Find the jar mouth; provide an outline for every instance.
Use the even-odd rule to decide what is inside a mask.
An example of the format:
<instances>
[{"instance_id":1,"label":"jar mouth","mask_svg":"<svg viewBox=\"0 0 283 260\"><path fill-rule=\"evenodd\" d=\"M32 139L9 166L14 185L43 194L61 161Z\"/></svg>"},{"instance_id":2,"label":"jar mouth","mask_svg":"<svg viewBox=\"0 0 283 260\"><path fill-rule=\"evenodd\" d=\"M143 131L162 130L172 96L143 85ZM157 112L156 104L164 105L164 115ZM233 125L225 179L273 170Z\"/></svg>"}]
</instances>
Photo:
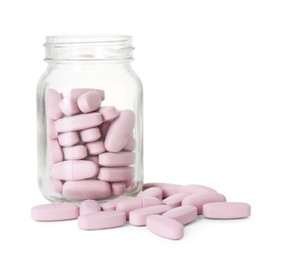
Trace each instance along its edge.
<instances>
[{"instance_id":1,"label":"jar mouth","mask_svg":"<svg viewBox=\"0 0 283 260\"><path fill-rule=\"evenodd\" d=\"M85 34L79 35L81 34L77 35L57 35L47 36L46 39L44 46L56 45L65 44L99 44L120 44L131 43L132 41L132 36L128 35L103 34L94 35L90 34L90 35Z\"/></svg>"},{"instance_id":2,"label":"jar mouth","mask_svg":"<svg viewBox=\"0 0 283 260\"><path fill-rule=\"evenodd\" d=\"M45 61L91 61L132 60L133 58L132 53L134 49L132 45L132 36L128 35L103 34L99 35L55 35L46 37L46 41L44 45L46 49L46 54Z\"/></svg>"}]
</instances>

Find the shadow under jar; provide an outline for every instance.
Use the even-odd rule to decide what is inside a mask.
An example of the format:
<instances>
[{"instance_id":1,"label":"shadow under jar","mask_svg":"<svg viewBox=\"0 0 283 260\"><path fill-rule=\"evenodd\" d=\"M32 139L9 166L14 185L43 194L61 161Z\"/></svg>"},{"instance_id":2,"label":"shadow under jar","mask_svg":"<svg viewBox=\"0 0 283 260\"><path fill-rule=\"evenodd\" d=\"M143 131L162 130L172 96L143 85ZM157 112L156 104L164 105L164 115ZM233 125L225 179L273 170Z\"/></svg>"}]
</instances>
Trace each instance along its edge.
<instances>
[{"instance_id":1,"label":"shadow under jar","mask_svg":"<svg viewBox=\"0 0 283 260\"><path fill-rule=\"evenodd\" d=\"M48 36L45 43L47 68L39 80L37 91L38 135L38 179L41 192L49 201L65 201L78 202L88 199L93 199L104 201L121 196L132 196L140 192L143 182L143 127L142 84L138 77L131 67L133 49L131 36L117 35L62 35L62 36Z\"/></svg>"}]
</instances>

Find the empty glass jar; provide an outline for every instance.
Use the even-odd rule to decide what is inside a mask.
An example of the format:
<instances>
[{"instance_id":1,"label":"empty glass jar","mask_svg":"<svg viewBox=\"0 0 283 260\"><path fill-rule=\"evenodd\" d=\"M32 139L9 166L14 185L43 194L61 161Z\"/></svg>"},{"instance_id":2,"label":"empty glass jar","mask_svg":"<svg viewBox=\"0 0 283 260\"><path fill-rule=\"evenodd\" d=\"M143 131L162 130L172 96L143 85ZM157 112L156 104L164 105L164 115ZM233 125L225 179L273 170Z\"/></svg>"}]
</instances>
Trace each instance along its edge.
<instances>
[{"instance_id":1,"label":"empty glass jar","mask_svg":"<svg viewBox=\"0 0 283 260\"><path fill-rule=\"evenodd\" d=\"M90 35L66 36L48 36L45 43L47 68L39 80L37 91L38 133L38 179L41 192L49 201L69 201L78 202L88 199L94 199L104 201L121 196L135 195L141 190L143 182L143 130L142 85L138 77L131 67L133 49L131 36L117 35Z\"/></svg>"}]
</instances>

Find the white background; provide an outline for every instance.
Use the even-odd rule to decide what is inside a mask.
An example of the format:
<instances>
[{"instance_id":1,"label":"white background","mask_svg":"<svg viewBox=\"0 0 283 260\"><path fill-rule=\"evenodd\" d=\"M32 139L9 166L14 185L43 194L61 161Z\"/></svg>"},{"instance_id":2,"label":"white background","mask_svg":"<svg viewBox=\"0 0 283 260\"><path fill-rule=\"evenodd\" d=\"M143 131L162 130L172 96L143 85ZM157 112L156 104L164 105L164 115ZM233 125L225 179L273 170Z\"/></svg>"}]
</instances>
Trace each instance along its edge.
<instances>
[{"instance_id":1,"label":"white background","mask_svg":"<svg viewBox=\"0 0 283 260\"><path fill-rule=\"evenodd\" d=\"M1 75L0 96L1 136L0 193L1 197L0 232L0 259L186 259L279 259L283 257L282 246L283 218L282 201L283 185L282 181L283 161L283 29L283 1L177 1L147 1L83 0L13 1L0 1L0 67ZM76 221L53 223L38 223L31 220L29 211L32 206L46 202L38 190L36 168L36 102L35 97L37 80L45 68L43 42L46 35L62 33L119 33L133 35L136 49L133 66L144 83L145 161L145 182L155 181L184 184L197 183L210 186L225 194L230 201L241 201L251 203L252 215L249 219L232 221L217 221L201 219L185 228L185 237L179 241L172 241L155 236L145 229L128 226L109 230L85 232L78 229Z\"/></svg>"}]
</instances>

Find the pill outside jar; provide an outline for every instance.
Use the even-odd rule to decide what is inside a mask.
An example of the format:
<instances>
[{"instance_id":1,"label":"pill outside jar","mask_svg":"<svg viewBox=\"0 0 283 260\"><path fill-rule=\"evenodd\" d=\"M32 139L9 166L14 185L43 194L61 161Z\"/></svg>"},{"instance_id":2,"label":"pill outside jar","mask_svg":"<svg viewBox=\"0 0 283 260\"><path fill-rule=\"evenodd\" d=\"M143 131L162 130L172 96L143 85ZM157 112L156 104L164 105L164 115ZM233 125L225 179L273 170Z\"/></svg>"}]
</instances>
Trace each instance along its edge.
<instances>
[{"instance_id":1,"label":"pill outside jar","mask_svg":"<svg viewBox=\"0 0 283 260\"><path fill-rule=\"evenodd\" d=\"M84 35L72 36L48 36L45 43L47 68L39 80L37 91L38 143L38 181L40 189L45 198L52 202L63 201L79 202L88 199L105 201L122 196L133 196L141 191L143 183L143 129L142 84L138 77L131 67L133 49L131 36L119 35Z\"/></svg>"}]
</instances>

